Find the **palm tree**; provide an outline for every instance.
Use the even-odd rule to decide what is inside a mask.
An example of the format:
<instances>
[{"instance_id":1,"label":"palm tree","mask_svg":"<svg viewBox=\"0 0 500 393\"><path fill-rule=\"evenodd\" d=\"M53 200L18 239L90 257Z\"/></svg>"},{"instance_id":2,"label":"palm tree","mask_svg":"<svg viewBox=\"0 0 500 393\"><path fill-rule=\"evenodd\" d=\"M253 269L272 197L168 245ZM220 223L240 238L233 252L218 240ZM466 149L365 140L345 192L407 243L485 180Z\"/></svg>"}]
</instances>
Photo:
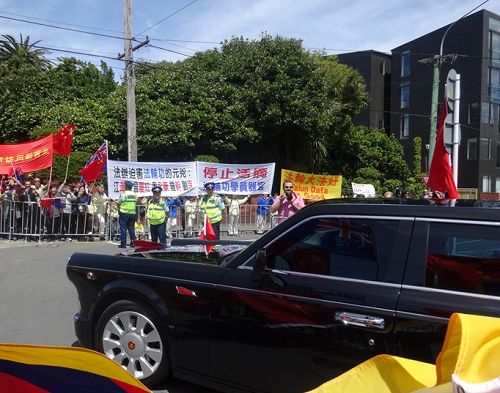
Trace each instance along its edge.
<instances>
[{"instance_id":1,"label":"palm tree","mask_svg":"<svg viewBox=\"0 0 500 393\"><path fill-rule=\"evenodd\" d=\"M20 39L18 43L12 35L2 35L2 39L0 41L0 62L7 61L13 62L13 65L18 67L23 64L29 64L38 67L43 70L50 68L51 62L43 57L49 52L46 49L37 47L37 45L40 41L32 43L29 42L30 38L29 35L24 38L20 33Z\"/></svg>"}]
</instances>

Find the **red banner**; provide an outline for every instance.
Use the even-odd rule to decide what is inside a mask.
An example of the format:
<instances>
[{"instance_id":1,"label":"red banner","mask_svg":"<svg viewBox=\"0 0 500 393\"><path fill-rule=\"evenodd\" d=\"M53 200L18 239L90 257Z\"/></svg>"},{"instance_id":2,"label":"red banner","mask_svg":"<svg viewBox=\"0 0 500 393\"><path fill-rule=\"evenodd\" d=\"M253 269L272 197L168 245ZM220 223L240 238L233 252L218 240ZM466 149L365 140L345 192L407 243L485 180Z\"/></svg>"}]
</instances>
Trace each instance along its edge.
<instances>
[{"instance_id":1,"label":"red banner","mask_svg":"<svg viewBox=\"0 0 500 393\"><path fill-rule=\"evenodd\" d=\"M12 173L12 167L20 168L21 171L25 173L31 172L51 167L53 160L53 134L37 140L24 143L16 144L0 145L0 174L7 174Z\"/></svg>"}]
</instances>

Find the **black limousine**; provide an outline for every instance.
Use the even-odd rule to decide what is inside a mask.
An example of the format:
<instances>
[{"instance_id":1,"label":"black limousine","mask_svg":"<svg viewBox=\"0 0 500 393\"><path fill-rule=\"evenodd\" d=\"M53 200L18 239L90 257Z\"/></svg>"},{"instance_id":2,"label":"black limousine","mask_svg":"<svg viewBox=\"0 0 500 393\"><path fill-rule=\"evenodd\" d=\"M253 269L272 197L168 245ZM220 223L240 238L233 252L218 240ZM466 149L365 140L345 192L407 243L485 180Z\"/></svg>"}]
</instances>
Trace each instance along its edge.
<instances>
[{"instance_id":1,"label":"black limousine","mask_svg":"<svg viewBox=\"0 0 500 393\"><path fill-rule=\"evenodd\" d=\"M500 209L480 207L455 207L375 203L341 203L331 200L309 205L249 245L220 245L206 255L203 245L170 246L160 250L135 250L128 255L111 256L77 253L68 260L67 274L77 290L81 307L75 317L76 334L82 345L102 352L120 364L148 386L155 386L171 376L227 392L305 392L377 354L388 353L433 362L441 347L449 316L454 312L500 316Z\"/></svg>"}]
</instances>

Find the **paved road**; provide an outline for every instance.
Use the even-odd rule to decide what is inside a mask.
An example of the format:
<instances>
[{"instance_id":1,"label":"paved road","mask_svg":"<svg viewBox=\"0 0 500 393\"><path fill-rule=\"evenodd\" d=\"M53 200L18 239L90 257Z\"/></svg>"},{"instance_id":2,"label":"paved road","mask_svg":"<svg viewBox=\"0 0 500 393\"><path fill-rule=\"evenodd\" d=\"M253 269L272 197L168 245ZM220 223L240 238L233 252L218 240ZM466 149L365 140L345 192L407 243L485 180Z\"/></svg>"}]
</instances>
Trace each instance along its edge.
<instances>
[{"instance_id":1,"label":"paved road","mask_svg":"<svg viewBox=\"0 0 500 393\"><path fill-rule=\"evenodd\" d=\"M73 316L79 307L76 291L65 275L65 266L68 258L74 251L111 254L118 252L116 245L100 242L52 242L39 244L20 241L10 243L0 239L0 343L24 343L42 345L58 345L71 346L76 340L73 328ZM154 390L159 393L215 393L217 392L179 381L172 380L160 390Z\"/></svg>"}]
</instances>

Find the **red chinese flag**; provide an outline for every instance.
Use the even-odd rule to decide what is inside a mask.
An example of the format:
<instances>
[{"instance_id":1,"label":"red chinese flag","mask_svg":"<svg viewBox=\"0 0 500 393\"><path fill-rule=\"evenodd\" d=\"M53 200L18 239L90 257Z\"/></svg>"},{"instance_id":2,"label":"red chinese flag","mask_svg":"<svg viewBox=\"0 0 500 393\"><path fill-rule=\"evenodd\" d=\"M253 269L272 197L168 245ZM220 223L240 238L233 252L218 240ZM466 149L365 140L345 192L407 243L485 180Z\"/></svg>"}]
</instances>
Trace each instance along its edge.
<instances>
[{"instance_id":1,"label":"red chinese flag","mask_svg":"<svg viewBox=\"0 0 500 393\"><path fill-rule=\"evenodd\" d=\"M427 185L436 191L444 193L446 192L449 199L458 199L458 194L451 167L449 155L444 144L444 137L445 119L448 113L448 104L445 98L442 105L438 125L435 148L434 151Z\"/></svg>"},{"instance_id":2,"label":"red chinese flag","mask_svg":"<svg viewBox=\"0 0 500 393\"><path fill-rule=\"evenodd\" d=\"M62 127L54 136L53 143L53 153L57 155L69 156L71 152L72 145L74 134L75 129L75 125L71 123Z\"/></svg>"}]
</instances>

